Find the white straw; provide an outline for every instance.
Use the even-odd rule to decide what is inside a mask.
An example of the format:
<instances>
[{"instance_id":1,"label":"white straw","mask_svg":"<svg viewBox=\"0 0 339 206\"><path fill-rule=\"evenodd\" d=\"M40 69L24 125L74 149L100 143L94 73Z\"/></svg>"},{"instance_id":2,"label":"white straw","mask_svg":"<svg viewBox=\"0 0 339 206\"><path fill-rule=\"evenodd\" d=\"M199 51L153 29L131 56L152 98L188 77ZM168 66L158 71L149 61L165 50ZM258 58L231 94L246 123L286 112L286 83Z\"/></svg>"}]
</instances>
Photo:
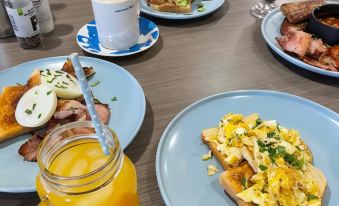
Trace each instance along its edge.
<instances>
[{"instance_id":1,"label":"white straw","mask_svg":"<svg viewBox=\"0 0 339 206\"><path fill-rule=\"evenodd\" d=\"M96 112L94 103L91 91L88 85L87 80L82 67L80 63L79 57L77 53L72 53L70 56L76 75L80 84L81 89L92 121L94 125L100 144L105 155L109 155L110 153L103 130L101 123Z\"/></svg>"}]
</instances>

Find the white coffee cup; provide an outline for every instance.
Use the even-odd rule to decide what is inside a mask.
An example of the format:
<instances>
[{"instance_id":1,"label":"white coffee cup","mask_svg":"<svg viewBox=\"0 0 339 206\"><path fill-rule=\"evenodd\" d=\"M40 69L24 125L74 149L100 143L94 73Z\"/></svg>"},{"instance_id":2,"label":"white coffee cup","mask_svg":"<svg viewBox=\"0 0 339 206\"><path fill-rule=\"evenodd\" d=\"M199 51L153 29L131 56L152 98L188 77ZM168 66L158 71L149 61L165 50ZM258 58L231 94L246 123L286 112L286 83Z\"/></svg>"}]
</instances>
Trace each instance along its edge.
<instances>
[{"instance_id":1,"label":"white coffee cup","mask_svg":"<svg viewBox=\"0 0 339 206\"><path fill-rule=\"evenodd\" d=\"M111 49L120 50L127 49L134 45L138 42L140 35L138 17L139 19L139 11L138 0L91 0L98 34L99 41L102 46L106 48Z\"/></svg>"}]
</instances>

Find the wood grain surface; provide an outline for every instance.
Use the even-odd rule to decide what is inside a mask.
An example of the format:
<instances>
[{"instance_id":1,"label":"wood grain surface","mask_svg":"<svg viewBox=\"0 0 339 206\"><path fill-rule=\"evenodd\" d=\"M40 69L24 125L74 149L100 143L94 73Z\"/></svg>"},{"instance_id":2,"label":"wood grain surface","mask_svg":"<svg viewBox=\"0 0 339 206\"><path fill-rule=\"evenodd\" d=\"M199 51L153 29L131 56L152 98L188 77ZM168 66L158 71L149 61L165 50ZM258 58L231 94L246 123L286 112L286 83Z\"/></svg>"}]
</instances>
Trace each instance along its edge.
<instances>
[{"instance_id":1,"label":"wood grain surface","mask_svg":"<svg viewBox=\"0 0 339 206\"><path fill-rule=\"evenodd\" d=\"M227 91L247 89L261 89L281 91L286 92L307 98L331 109L339 113L339 80L305 71L288 63L277 56L268 48L261 34L260 27L261 21L250 17L249 8L257 2L253 0L226 0L225 4L213 14L202 18L188 21L168 21L147 17L156 23L160 30L160 39L151 49L143 53L123 58L103 58L126 68L139 81L143 88L147 99L147 112L140 132L125 152L135 164L138 174L138 190L140 195L141 205L148 206L164 205L157 185L155 169L155 158L157 146L162 133L172 118L183 109L195 101L210 95ZM86 23L93 19L90 0L49 0L55 20L55 30L51 35L44 38L44 44L42 48L33 50L26 50L19 48L15 38L5 39L0 39L0 70L28 61L52 56L67 55L73 52L91 56L81 51L76 42L75 37L78 30ZM20 194L12 194L0 193L0 206L31 206L39 203L36 193Z\"/></svg>"}]
</instances>

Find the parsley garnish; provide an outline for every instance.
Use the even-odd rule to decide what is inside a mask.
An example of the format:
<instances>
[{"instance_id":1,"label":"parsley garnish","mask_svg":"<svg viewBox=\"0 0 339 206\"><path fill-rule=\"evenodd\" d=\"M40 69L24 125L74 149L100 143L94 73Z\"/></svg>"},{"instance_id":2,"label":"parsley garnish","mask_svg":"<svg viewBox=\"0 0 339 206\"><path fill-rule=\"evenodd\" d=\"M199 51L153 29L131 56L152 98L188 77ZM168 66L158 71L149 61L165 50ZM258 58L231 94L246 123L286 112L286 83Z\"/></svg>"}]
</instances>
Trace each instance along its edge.
<instances>
[{"instance_id":1,"label":"parsley garnish","mask_svg":"<svg viewBox=\"0 0 339 206\"><path fill-rule=\"evenodd\" d=\"M201 4L197 4L197 11L199 12L203 12L207 10L204 8L204 4L200 3Z\"/></svg>"},{"instance_id":2,"label":"parsley garnish","mask_svg":"<svg viewBox=\"0 0 339 206\"><path fill-rule=\"evenodd\" d=\"M278 134L277 135L274 131L272 132L267 133L267 137L269 138L273 138L277 140L280 140L280 138Z\"/></svg>"},{"instance_id":3,"label":"parsley garnish","mask_svg":"<svg viewBox=\"0 0 339 206\"><path fill-rule=\"evenodd\" d=\"M318 197L312 194L308 194L307 197L307 201L319 199Z\"/></svg>"},{"instance_id":4,"label":"parsley garnish","mask_svg":"<svg viewBox=\"0 0 339 206\"><path fill-rule=\"evenodd\" d=\"M100 81L98 80L96 81L89 86L94 87L100 84Z\"/></svg>"},{"instance_id":5,"label":"parsley garnish","mask_svg":"<svg viewBox=\"0 0 339 206\"><path fill-rule=\"evenodd\" d=\"M48 91L47 94L46 92L47 96L51 94L52 90Z\"/></svg>"},{"instance_id":6,"label":"parsley garnish","mask_svg":"<svg viewBox=\"0 0 339 206\"><path fill-rule=\"evenodd\" d=\"M262 125L262 121L259 117L256 121L256 125L253 127L255 128L259 126L261 123Z\"/></svg>"},{"instance_id":7,"label":"parsley garnish","mask_svg":"<svg viewBox=\"0 0 339 206\"><path fill-rule=\"evenodd\" d=\"M268 169L267 167L261 164L260 163L259 168L263 171L264 171Z\"/></svg>"},{"instance_id":8,"label":"parsley garnish","mask_svg":"<svg viewBox=\"0 0 339 206\"><path fill-rule=\"evenodd\" d=\"M36 103L34 103L32 107L32 110L34 110L36 106Z\"/></svg>"},{"instance_id":9,"label":"parsley garnish","mask_svg":"<svg viewBox=\"0 0 339 206\"><path fill-rule=\"evenodd\" d=\"M41 112L38 116L39 119L41 116Z\"/></svg>"},{"instance_id":10,"label":"parsley garnish","mask_svg":"<svg viewBox=\"0 0 339 206\"><path fill-rule=\"evenodd\" d=\"M26 108L25 113L29 115L32 114L32 110L27 109Z\"/></svg>"},{"instance_id":11,"label":"parsley garnish","mask_svg":"<svg viewBox=\"0 0 339 206\"><path fill-rule=\"evenodd\" d=\"M67 87L64 87L66 86L56 84L55 86L54 84L55 87L63 89L67 89Z\"/></svg>"},{"instance_id":12,"label":"parsley garnish","mask_svg":"<svg viewBox=\"0 0 339 206\"><path fill-rule=\"evenodd\" d=\"M63 84L68 85L70 85L66 82L62 81Z\"/></svg>"},{"instance_id":13,"label":"parsley garnish","mask_svg":"<svg viewBox=\"0 0 339 206\"><path fill-rule=\"evenodd\" d=\"M110 100L113 101L117 101L117 97L115 96Z\"/></svg>"},{"instance_id":14,"label":"parsley garnish","mask_svg":"<svg viewBox=\"0 0 339 206\"><path fill-rule=\"evenodd\" d=\"M62 71L56 70L55 73L62 74L64 74Z\"/></svg>"},{"instance_id":15,"label":"parsley garnish","mask_svg":"<svg viewBox=\"0 0 339 206\"><path fill-rule=\"evenodd\" d=\"M247 190L247 180L245 176L244 175L241 179L241 184L245 190L246 188Z\"/></svg>"},{"instance_id":16,"label":"parsley garnish","mask_svg":"<svg viewBox=\"0 0 339 206\"><path fill-rule=\"evenodd\" d=\"M47 70L47 75L51 75L51 74L49 69L45 69Z\"/></svg>"},{"instance_id":17,"label":"parsley garnish","mask_svg":"<svg viewBox=\"0 0 339 206\"><path fill-rule=\"evenodd\" d=\"M50 80L47 80L47 83L51 83L55 80L57 79L54 77Z\"/></svg>"},{"instance_id":18,"label":"parsley garnish","mask_svg":"<svg viewBox=\"0 0 339 206\"><path fill-rule=\"evenodd\" d=\"M38 90L36 90L35 93L36 96L38 94Z\"/></svg>"}]
</instances>

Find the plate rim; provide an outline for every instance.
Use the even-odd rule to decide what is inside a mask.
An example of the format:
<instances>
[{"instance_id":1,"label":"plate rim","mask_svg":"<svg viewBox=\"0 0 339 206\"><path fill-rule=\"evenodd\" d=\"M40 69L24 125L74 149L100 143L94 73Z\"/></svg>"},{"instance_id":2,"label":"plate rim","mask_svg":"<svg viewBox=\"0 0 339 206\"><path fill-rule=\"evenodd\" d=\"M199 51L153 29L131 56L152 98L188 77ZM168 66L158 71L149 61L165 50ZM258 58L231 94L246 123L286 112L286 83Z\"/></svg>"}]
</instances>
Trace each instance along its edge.
<instances>
[{"instance_id":1,"label":"plate rim","mask_svg":"<svg viewBox=\"0 0 339 206\"><path fill-rule=\"evenodd\" d=\"M263 20L261 24L261 31L263 38L264 36L265 41L274 52L287 61L295 65L296 66L309 71L323 75L328 76L339 78L339 72L329 71L308 64L304 62L285 53L281 48L274 44L274 42L270 41L267 34L265 30L268 28L268 22L272 17L273 16L278 14L281 13L280 8L276 8L266 16ZM326 2L330 3L334 3L335 2L329 1Z\"/></svg>"},{"instance_id":2,"label":"plate rim","mask_svg":"<svg viewBox=\"0 0 339 206\"><path fill-rule=\"evenodd\" d=\"M205 12L200 12L199 14L195 15L194 14L190 15L177 15L177 13L169 14L162 14L161 11L150 11L145 9L142 3L146 3L147 4L146 2L141 2L146 0L140 0L140 10L141 12L150 16L162 19L175 20L182 20L193 19L205 16L210 14L216 11L224 5L225 1L226 0L218 0L218 3L215 8ZM171 13L169 12L162 12L165 13ZM150 9L154 10L151 8L150 8Z\"/></svg>"},{"instance_id":3,"label":"plate rim","mask_svg":"<svg viewBox=\"0 0 339 206\"><path fill-rule=\"evenodd\" d=\"M160 168L161 163L162 149L165 145L164 143L169 132L173 126L183 116L192 109L209 100L217 98L224 96L253 95L262 95L277 96L294 100L299 102L310 106L315 109L322 111L324 115L334 118L339 122L339 114L332 110L318 103L308 99L289 93L271 90L232 90L234 91L223 92L211 95L196 101L186 107L177 114L170 122L161 136L157 149L156 156L156 176L159 189L166 206L173 206L166 191L165 185L163 182L163 178L161 174L161 166Z\"/></svg>"},{"instance_id":4,"label":"plate rim","mask_svg":"<svg viewBox=\"0 0 339 206\"><path fill-rule=\"evenodd\" d=\"M97 53L93 52L83 47L79 42L77 37L78 37L81 30L86 29L85 27L90 23L94 20L92 20L81 27L77 33L75 37L78 45L82 50L94 55L106 57L119 57L128 56L142 52L152 47L158 40L160 36L160 31L158 26L152 21L144 17L140 16L139 15L139 19L143 19L146 21L150 22L155 25L155 28L158 33L158 34L154 40L152 36L152 38L153 40L150 45L141 49L137 51L132 52L123 54L115 54Z\"/></svg>"},{"instance_id":5,"label":"plate rim","mask_svg":"<svg viewBox=\"0 0 339 206\"><path fill-rule=\"evenodd\" d=\"M137 86L141 96L143 96L142 101L142 105L141 103L140 108L142 108L142 113L138 122L137 125L132 133L131 138L127 142L126 147L122 149L125 150L135 138L140 130L141 127L144 121L145 116L146 112L146 97L145 95L142 87L136 78L124 68L114 63L104 60L97 58L84 56L80 56L80 61L84 59L87 59L91 61L95 61L112 64L113 66L117 68L123 72L130 78L131 78L135 85ZM52 56L54 57L49 57L37 59L18 64L14 66L12 66L4 70L0 71L0 79L3 74L11 71L17 69L22 66L28 64L36 63L40 61L45 61L51 59L51 61L56 61L69 58L69 56ZM35 186L31 187L30 186L26 187L4 187L0 186L0 192L13 193L24 193L33 192L37 191Z\"/></svg>"}]
</instances>

